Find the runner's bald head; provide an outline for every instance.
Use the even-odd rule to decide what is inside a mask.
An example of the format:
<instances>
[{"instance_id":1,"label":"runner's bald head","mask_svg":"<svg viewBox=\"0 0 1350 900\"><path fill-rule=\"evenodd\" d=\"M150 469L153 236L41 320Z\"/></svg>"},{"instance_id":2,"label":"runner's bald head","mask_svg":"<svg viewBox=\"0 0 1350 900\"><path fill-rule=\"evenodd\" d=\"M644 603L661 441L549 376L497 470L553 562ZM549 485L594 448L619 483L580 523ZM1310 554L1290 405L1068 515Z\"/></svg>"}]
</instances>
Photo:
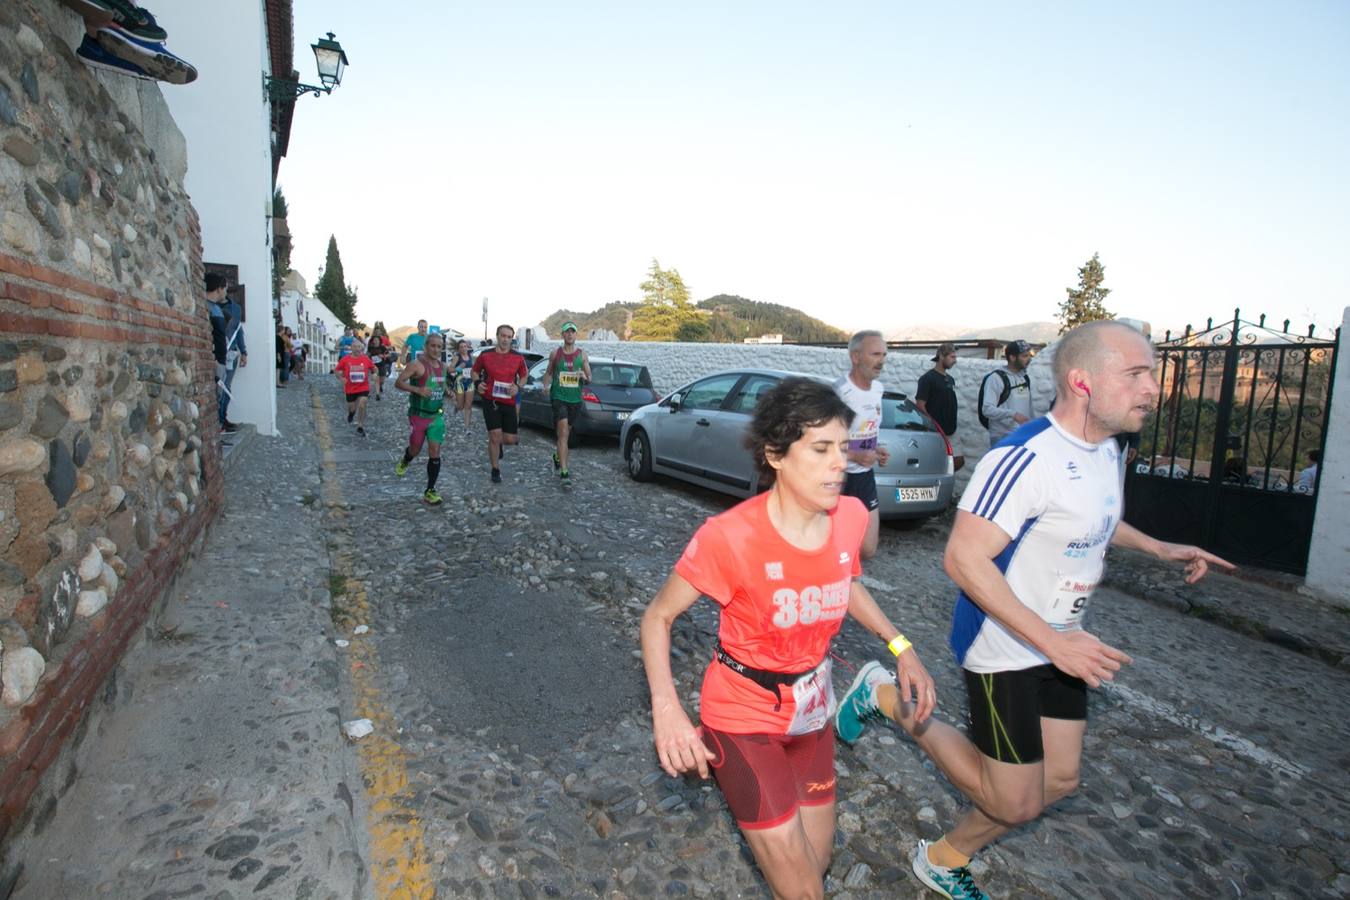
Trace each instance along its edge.
<instances>
[{"instance_id":1,"label":"runner's bald head","mask_svg":"<svg viewBox=\"0 0 1350 900\"><path fill-rule=\"evenodd\" d=\"M1109 320L1101 320L1077 326L1064 335L1056 345L1053 361L1053 369L1056 385L1061 396L1070 394L1069 373L1076 369L1094 373L1102 372L1104 366L1121 353L1120 346L1121 339L1147 340L1141 333L1129 325Z\"/></svg>"}]
</instances>

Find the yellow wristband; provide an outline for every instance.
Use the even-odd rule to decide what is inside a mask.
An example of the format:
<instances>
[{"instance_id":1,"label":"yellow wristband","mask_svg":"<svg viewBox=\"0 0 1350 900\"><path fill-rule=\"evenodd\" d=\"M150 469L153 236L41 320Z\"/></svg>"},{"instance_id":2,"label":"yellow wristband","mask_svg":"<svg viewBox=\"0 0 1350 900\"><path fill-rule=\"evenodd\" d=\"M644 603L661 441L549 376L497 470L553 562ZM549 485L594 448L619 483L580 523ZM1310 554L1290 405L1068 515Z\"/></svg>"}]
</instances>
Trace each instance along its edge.
<instances>
[{"instance_id":1,"label":"yellow wristband","mask_svg":"<svg viewBox=\"0 0 1350 900\"><path fill-rule=\"evenodd\" d=\"M912 647L911 642L907 640L903 634L899 634L887 644L888 649L897 657Z\"/></svg>"}]
</instances>

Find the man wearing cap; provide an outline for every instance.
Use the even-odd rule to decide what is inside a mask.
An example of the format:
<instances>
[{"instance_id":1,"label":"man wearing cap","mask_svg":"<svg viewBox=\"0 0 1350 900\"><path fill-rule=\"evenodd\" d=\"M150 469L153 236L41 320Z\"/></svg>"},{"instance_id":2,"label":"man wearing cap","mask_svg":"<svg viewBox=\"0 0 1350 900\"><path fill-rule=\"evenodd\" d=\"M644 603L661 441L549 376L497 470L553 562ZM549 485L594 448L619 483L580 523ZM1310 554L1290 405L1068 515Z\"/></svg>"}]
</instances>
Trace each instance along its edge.
<instances>
[{"instance_id":1,"label":"man wearing cap","mask_svg":"<svg viewBox=\"0 0 1350 900\"><path fill-rule=\"evenodd\" d=\"M553 466L565 483L570 479L568 464L568 440L571 429L582 410L581 382L583 378L589 382L592 378L586 351L576 347L577 325L569 320L562 327L563 346L555 349L543 377L543 386L549 391L556 434L556 448L553 458Z\"/></svg>"},{"instance_id":2,"label":"man wearing cap","mask_svg":"<svg viewBox=\"0 0 1350 900\"><path fill-rule=\"evenodd\" d=\"M957 410L958 404L954 378L949 374L949 370L957 364L957 351L951 342L941 344L932 360L935 364L933 368L922 375L918 381L915 402L919 409L932 418L949 438L957 431Z\"/></svg>"},{"instance_id":3,"label":"man wearing cap","mask_svg":"<svg viewBox=\"0 0 1350 900\"><path fill-rule=\"evenodd\" d=\"M1005 349L1006 366L989 373L982 382L977 401L980 421L988 430L991 448L1023 424L1035 417L1032 400L1032 392L1027 367L1031 358L1031 348L1027 342L1019 339L1008 343Z\"/></svg>"}]
</instances>

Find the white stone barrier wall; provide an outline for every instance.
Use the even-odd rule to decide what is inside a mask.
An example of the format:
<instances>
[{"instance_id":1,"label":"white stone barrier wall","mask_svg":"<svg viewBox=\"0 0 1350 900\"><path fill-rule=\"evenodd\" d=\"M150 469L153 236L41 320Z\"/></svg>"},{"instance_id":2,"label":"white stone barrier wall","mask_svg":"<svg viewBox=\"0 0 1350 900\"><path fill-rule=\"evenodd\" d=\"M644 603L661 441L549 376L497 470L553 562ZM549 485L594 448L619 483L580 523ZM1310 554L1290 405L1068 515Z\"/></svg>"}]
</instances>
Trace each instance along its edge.
<instances>
[{"instance_id":1,"label":"white stone barrier wall","mask_svg":"<svg viewBox=\"0 0 1350 900\"><path fill-rule=\"evenodd\" d=\"M736 368L768 368L837 377L849 369L848 354L844 349L780 345L654 342L580 342L594 358L611 357L648 366L655 389L664 396L692 381L718 371ZM953 440L954 451L967 457L965 476L988 448L988 433L979 423L975 405L982 377L1003 365L1003 360L989 360L961 357L951 373L956 382L959 404L957 433ZM897 390L913 397L919 377L933 365L929 354L889 353L881 380L888 390ZM1049 364L1052 354L1044 351L1033 360L1030 371L1038 414L1047 410L1054 394ZM558 341L535 341L532 349L546 354L559 345Z\"/></svg>"},{"instance_id":2,"label":"white stone barrier wall","mask_svg":"<svg viewBox=\"0 0 1350 900\"><path fill-rule=\"evenodd\" d=\"M1331 407L1327 418L1326 457L1322 463L1306 580L1307 585L1323 592L1346 608L1350 608L1350 457L1345 450L1350 447L1350 361L1343 346L1338 355L1336 370L1333 374ZM1342 336L1350 333L1350 306L1343 311Z\"/></svg>"}]
</instances>

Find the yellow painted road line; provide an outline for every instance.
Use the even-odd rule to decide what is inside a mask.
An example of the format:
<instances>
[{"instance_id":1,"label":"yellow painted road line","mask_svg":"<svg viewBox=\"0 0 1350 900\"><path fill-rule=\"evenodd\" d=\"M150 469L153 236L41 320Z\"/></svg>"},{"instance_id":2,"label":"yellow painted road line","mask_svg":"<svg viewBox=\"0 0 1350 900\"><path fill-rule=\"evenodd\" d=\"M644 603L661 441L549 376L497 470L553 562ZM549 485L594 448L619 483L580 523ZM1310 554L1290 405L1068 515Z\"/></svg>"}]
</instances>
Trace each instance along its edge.
<instances>
[{"instance_id":1,"label":"yellow painted road line","mask_svg":"<svg viewBox=\"0 0 1350 900\"><path fill-rule=\"evenodd\" d=\"M319 446L324 455L323 496L331 545L330 556L331 573L341 579L346 589L338 622L351 642L348 652L356 718L370 718L375 730L356 744L368 801L366 816L371 858L369 862L375 896L392 900L429 900L435 896L435 885L427 855L422 823L413 807L407 766L410 756L394 738L398 728L377 684L380 667L378 654L371 638L351 635L350 630L358 624L373 624L365 584L353 576L351 543L342 525L346 517L336 463L331 459L332 440L318 391L311 386L311 398Z\"/></svg>"}]
</instances>

